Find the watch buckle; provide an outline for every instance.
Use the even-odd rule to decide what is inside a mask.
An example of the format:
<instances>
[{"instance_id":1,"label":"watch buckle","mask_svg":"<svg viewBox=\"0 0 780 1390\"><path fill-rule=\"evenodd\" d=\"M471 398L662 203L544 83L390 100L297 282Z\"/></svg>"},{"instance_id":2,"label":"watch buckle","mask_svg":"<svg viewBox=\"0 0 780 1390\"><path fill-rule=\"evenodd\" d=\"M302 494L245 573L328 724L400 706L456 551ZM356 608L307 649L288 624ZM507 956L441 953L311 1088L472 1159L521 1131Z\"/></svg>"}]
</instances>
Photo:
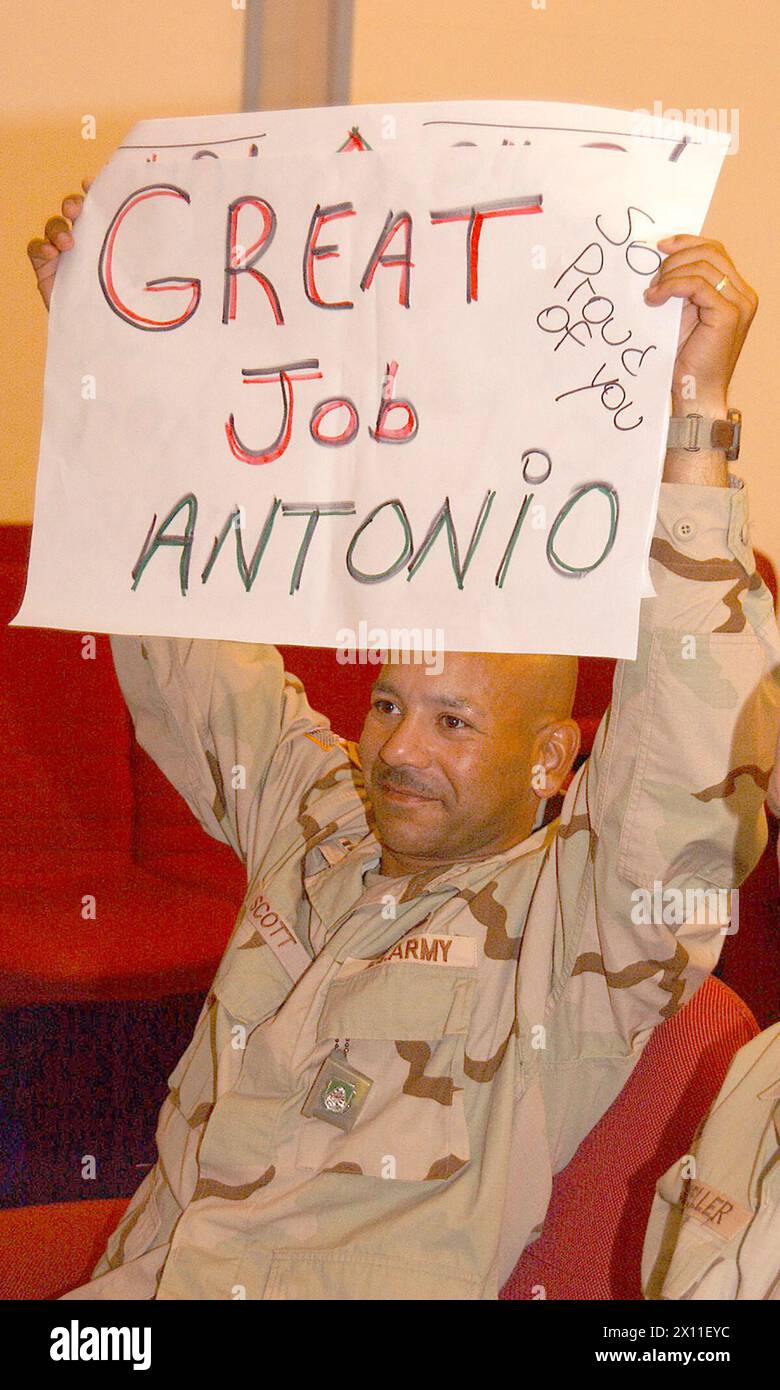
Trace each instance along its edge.
<instances>
[{"instance_id":1,"label":"watch buckle","mask_svg":"<svg viewBox=\"0 0 780 1390\"><path fill-rule=\"evenodd\" d=\"M726 461L734 461L739 457L742 418L741 411L736 408L729 408L727 411L727 419L733 426L733 433L730 447L726 450Z\"/></svg>"},{"instance_id":2,"label":"watch buckle","mask_svg":"<svg viewBox=\"0 0 780 1390\"><path fill-rule=\"evenodd\" d=\"M686 423L686 428L685 442L680 446L689 451L700 451L700 437L703 418L702 414L690 413L685 416Z\"/></svg>"}]
</instances>

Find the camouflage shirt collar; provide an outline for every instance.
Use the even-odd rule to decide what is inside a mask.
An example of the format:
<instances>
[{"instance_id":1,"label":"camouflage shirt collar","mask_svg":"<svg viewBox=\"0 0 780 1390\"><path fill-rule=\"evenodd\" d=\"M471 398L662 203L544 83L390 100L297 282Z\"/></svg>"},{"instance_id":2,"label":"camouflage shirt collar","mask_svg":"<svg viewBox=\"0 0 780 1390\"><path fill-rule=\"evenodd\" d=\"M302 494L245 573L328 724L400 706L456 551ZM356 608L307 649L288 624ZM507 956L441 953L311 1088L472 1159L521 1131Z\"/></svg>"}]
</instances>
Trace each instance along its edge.
<instances>
[{"instance_id":1,"label":"camouflage shirt collar","mask_svg":"<svg viewBox=\"0 0 780 1390\"><path fill-rule=\"evenodd\" d=\"M386 878L366 887L365 876L371 870L378 871L381 860L381 843L370 829L366 835L349 848L339 860L304 878L304 886L310 901L328 930L346 908L360 900L364 904L381 899L388 890ZM465 886L475 888L487 881L511 862L542 853L554 839L557 825L553 823L542 827L507 850L480 859L452 861L438 868L421 870L398 876L389 881L402 888L403 901L452 888L454 892Z\"/></svg>"}]
</instances>

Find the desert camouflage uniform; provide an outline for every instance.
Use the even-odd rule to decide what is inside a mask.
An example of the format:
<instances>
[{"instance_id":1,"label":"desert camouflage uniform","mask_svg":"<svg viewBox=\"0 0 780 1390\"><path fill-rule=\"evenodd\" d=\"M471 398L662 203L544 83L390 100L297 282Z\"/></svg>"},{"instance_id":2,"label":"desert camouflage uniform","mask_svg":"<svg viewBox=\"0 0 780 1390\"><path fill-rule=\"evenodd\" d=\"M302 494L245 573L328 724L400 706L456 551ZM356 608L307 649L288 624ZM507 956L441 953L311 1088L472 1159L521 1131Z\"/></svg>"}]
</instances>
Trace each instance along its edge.
<instances>
[{"instance_id":1,"label":"desert camouflage uniform","mask_svg":"<svg viewBox=\"0 0 780 1390\"><path fill-rule=\"evenodd\" d=\"M658 1183L645 1240L642 1271L645 1296L652 1299L780 1300L780 1026L779 1022L741 1048L734 1059L722 1087L687 1157L673 1165Z\"/></svg>"},{"instance_id":2,"label":"desert camouflage uniform","mask_svg":"<svg viewBox=\"0 0 780 1390\"><path fill-rule=\"evenodd\" d=\"M331 733L273 647L217 641L113 637L114 662L141 741L211 835L232 845L246 864L249 888L190 1045L171 1075L157 1130L159 1159L134 1196L89 1282L66 1297L148 1299L493 1299L544 1220L553 1179L624 1085L652 1029L684 1003L715 964L724 938L719 925L636 925L631 916L634 888L732 888L750 871L766 844L764 801L779 719L780 637L748 543L745 491L735 479L729 489L663 484L650 565L658 597L644 602L638 658L617 665L612 703L600 726L591 757L573 778L560 818L502 854L392 879L377 877L381 849L369 826L356 748ZM374 1082L350 1133L300 1112L321 1063L347 1037L350 1063Z\"/></svg>"}]
</instances>

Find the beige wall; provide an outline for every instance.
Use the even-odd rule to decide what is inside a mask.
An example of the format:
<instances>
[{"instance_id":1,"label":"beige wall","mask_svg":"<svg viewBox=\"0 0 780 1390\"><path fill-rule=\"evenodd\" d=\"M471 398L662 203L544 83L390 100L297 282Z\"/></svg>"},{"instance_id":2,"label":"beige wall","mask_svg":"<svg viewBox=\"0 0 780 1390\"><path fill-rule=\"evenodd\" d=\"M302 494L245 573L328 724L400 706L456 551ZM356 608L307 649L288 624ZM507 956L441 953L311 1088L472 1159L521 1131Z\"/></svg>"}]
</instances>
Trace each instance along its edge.
<instances>
[{"instance_id":1,"label":"beige wall","mask_svg":"<svg viewBox=\"0 0 780 1390\"><path fill-rule=\"evenodd\" d=\"M59 211L64 195L80 189L80 177L96 173L135 121L158 116L240 110L245 12L231 8L231 0L47 0L36 6L26 0L3 0L0 10L0 182L2 193L2 229L0 233L0 321L3 325L5 351L0 383L0 417L2 424L0 523L31 520L40 428L47 317L25 252L30 237L43 234L45 220ZM96 140L82 140L82 116L96 116Z\"/></svg>"},{"instance_id":2,"label":"beige wall","mask_svg":"<svg viewBox=\"0 0 780 1390\"><path fill-rule=\"evenodd\" d=\"M731 384L730 403L744 410L743 446L737 472L750 482L753 544L769 554L780 572L780 417L776 344L779 300L777 109L780 11L765 0L666 0L642 6L638 0L547 0L546 9L533 8L531 0L394 0L391 6L376 0L354 0L352 98L355 103L455 98L543 99L652 110L655 100L665 109L738 109L739 154L727 157L703 233L723 242L739 269L760 294L761 304Z\"/></svg>"}]
</instances>

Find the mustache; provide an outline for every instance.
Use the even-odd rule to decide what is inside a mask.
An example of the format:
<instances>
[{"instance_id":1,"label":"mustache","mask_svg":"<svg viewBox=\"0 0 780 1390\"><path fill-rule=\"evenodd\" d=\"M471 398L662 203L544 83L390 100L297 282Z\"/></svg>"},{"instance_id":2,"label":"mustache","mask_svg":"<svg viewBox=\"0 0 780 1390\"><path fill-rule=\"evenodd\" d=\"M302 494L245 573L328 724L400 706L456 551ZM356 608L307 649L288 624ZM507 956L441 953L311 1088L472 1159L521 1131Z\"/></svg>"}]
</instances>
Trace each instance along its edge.
<instances>
[{"instance_id":1,"label":"mustache","mask_svg":"<svg viewBox=\"0 0 780 1390\"><path fill-rule=\"evenodd\" d=\"M436 790L418 778L404 773L386 771L375 766L372 779L375 785L381 789L386 788L392 790L435 799L443 799L437 795Z\"/></svg>"}]
</instances>

